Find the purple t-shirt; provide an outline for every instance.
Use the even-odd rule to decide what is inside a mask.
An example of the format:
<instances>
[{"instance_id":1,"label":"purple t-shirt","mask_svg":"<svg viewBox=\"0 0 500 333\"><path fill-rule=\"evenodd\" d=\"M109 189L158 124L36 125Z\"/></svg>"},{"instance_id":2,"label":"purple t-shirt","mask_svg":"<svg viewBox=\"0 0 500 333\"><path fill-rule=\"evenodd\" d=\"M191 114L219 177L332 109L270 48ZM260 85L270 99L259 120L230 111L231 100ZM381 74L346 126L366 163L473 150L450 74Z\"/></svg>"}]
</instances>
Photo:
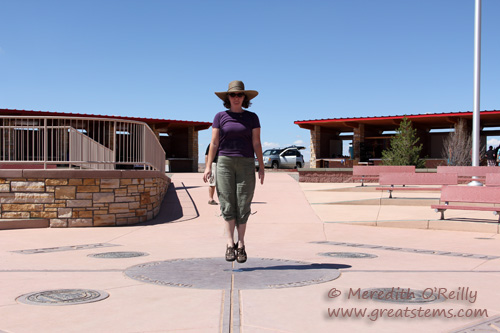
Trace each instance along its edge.
<instances>
[{"instance_id":1,"label":"purple t-shirt","mask_svg":"<svg viewBox=\"0 0 500 333\"><path fill-rule=\"evenodd\" d=\"M219 156L244 157L254 157L254 152L252 140L252 130L255 128L260 128L260 122L258 116L254 113L246 110L241 113L237 113L229 111L223 111L216 114L212 126L219 129Z\"/></svg>"}]
</instances>

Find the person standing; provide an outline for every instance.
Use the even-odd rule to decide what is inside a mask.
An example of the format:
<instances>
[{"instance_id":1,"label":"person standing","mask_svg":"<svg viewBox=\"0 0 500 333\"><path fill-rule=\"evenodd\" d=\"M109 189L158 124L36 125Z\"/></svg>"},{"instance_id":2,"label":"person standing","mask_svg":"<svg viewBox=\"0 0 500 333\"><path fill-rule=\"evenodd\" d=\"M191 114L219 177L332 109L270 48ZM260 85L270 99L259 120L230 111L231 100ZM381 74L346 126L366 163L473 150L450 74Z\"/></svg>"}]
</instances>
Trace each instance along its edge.
<instances>
[{"instance_id":1,"label":"person standing","mask_svg":"<svg viewBox=\"0 0 500 333\"><path fill-rule=\"evenodd\" d=\"M203 179L207 183L212 172L212 162L218 152L216 189L220 204L221 213L226 223L227 241L225 259L229 261L246 262L247 258L244 239L248 219L251 212L251 202L253 198L256 181L255 174L255 155L260 165L264 165L260 138L261 128L259 119L256 113L245 110L251 105L250 101L259 94L254 90L246 90L243 81L233 81L229 83L227 92L214 92L222 101L227 110L216 114L212 126L212 136ZM264 184L264 168L259 168L258 175L261 184ZM234 232L236 228L238 233L238 241L234 242Z\"/></svg>"},{"instance_id":2,"label":"person standing","mask_svg":"<svg viewBox=\"0 0 500 333\"><path fill-rule=\"evenodd\" d=\"M494 150L492 146L489 146L489 150L487 152L486 150L487 165L490 166L496 166L498 148L500 148L500 146L495 149Z\"/></svg>"},{"instance_id":3,"label":"person standing","mask_svg":"<svg viewBox=\"0 0 500 333\"><path fill-rule=\"evenodd\" d=\"M212 173L210 177L208 182L209 184L209 199L208 204L213 205L217 205L217 203L214 199L215 190L216 184L216 166L218 154L216 152L216 154L212 163ZM205 155L205 164L209 163L208 162L208 157L210 145L210 143L207 147Z\"/></svg>"}]
</instances>

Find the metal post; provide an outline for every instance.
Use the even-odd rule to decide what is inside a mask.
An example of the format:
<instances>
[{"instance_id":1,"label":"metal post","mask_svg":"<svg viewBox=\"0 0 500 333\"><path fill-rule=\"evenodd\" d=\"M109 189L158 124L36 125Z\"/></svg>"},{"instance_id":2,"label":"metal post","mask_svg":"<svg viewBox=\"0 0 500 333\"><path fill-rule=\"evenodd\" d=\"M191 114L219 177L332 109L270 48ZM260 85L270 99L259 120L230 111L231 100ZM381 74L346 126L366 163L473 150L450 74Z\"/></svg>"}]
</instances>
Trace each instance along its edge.
<instances>
[{"instance_id":1,"label":"metal post","mask_svg":"<svg viewBox=\"0 0 500 333\"><path fill-rule=\"evenodd\" d=\"M117 123L115 120L112 124L113 124L113 137L112 141L113 147L112 151L113 155L114 165L114 169L117 169L117 163L116 165L117 159L116 157L117 153L117 145L118 147L117 138L117 133L116 135L117 127ZM111 122L109 123L111 124ZM110 136L111 138L111 135Z\"/></svg>"},{"instance_id":2,"label":"metal post","mask_svg":"<svg viewBox=\"0 0 500 333\"><path fill-rule=\"evenodd\" d=\"M145 124L141 125L141 126L143 133L143 148L142 157L143 169L145 170L147 169L146 164L146 148L147 150L146 143L146 126L149 126Z\"/></svg>"},{"instance_id":3,"label":"metal post","mask_svg":"<svg viewBox=\"0 0 500 333\"><path fill-rule=\"evenodd\" d=\"M44 149L43 153L44 157L44 169L47 169L48 151L48 132L47 134L48 129L47 122L47 118L44 118L44 140L43 138L44 144Z\"/></svg>"},{"instance_id":4,"label":"metal post","mask_svg":"<svg viewBox=\"0 0 500 333\"><path fill-rule=\"evenodd\" d=\"M474 102L473 117L472 140L472 166L479 166L480 144L480 88L481 54L481 0L475 0L475 18L474 63ZM482 183L474 179L469 185L476 186L482 186Z\"/></svg>"}]
</instances>

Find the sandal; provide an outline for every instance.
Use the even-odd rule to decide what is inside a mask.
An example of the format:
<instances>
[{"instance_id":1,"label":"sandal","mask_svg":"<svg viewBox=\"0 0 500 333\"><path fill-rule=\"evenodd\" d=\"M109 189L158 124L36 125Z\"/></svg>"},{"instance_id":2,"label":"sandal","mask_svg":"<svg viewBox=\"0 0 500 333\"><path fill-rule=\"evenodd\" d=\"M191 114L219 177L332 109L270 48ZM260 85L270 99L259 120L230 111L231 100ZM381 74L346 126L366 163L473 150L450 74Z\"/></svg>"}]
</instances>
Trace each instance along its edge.
<instances>
[{"instance_id":1,"label":"sandal","mask_svg":"<svg viewBox=\"0 0 500 333\"><path fill-rule=\"evenodd\" d=\"M231 246L233 247L227 246L225 257L226 261L232 262L233 261L236 259L235 250L235 245Z\"/></svg>"},{"instance_id":2,"label":"sandal","mask_svg":"<svg viewBox=\"0 0 500 333\"><path fill-rule=\"evenodd\" d=\"M247 255L245 250L245 246L236 249L236 261L239 263L243 263L247 261Z\"/></svg>"},{"instance_id":3,"label":"sandal","mask_svg":"<svg viewBox=\"0 0 500 333\"><path fill-rule=\"evenodd\" d=\"M213 205L218 205L218 203L214 200L210 200L209 199L208 204Z\"/></svg>"}]
</instances>

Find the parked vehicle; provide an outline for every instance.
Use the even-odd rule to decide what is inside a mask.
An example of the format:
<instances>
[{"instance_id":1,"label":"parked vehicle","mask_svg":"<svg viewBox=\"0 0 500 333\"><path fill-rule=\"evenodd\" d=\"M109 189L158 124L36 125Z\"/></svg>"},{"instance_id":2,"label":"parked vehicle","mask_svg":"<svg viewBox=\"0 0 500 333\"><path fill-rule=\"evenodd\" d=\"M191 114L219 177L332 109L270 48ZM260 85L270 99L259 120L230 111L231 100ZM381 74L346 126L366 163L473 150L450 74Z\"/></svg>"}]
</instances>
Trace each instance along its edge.
<instances>
[{"instance_id":1,"label":"parked vehicle","mask_svg":"<svg viewBox=\"0 0 500 333\"><path fill-rule=\"evenodd\" d=\"M299 151L306 148L302 146L293 146L282 148L277 148L265 150L263 153L264 167L277 169L280 168L302 168L304 165L304 160L303 156ZM259 168L259 164L256 158L255 164L257 171Z\"/></svg>"}]
</instances>

